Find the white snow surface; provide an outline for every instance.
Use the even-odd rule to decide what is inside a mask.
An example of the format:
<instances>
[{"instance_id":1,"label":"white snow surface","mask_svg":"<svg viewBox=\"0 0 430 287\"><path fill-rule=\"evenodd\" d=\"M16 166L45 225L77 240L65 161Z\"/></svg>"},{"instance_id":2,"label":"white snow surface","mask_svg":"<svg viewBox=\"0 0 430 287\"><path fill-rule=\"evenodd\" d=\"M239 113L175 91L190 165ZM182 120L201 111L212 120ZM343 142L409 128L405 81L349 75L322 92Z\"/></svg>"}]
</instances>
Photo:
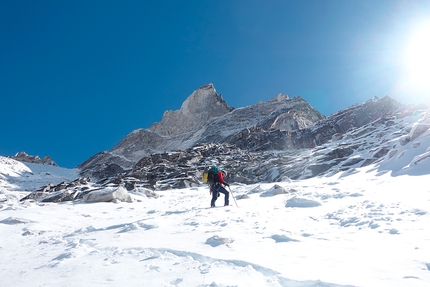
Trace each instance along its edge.
<instances>
[{"instance_id":1,"label":"white snow surface","mask_svg":"<svg viewBox=\"0 0 430 287\"><path fill-rule=\"evenodd\" d=\"M428 185L430 174L394 176L374 165L352 173L276 184L289 192L265 196L261 196L274 188L274 184L244 185L233 185L231 189L239 207L231 200L230 206L223 208L223 195L217 200L218 208L209 208L210 195L206 187L163 191L160 198L149 198L133 194L134 203L85 203L79 202L53 203L21 202L11 199L0 204L0 286L228 286L430 286L430 189ZM16 190L6 190L2 185L1 196L24 193ZM418 174L422 174L421 168L428 170L428 165L416 167Z\"/></svg>"},{"instance_id":2,"label":"white snow surface","mask_svg":"<svg viewBox=\"0 0 430 287\"><path fill-rule=\"evenodd\" d=\"M376 164L311 179L249 185L231 185L231 191L236 200L230 200L230 206L223 207L224 195L219 196L216 208L209 208L211 196L206 186L157 192L161 197L146 197L143 192L130 192L132 203L85 203L81 201L57 203L19 202L20 198L45 184L77 179L78 171L49 166L22 163L0 156L0 286L244 286L290 286L295 287L326 286L430 286L430 133L425 129L416 134L416 128L412 127L409 137L414 140L388 143L395 147Z\"/></svg>"},{"instance_id":3,"label":"white snow surface","mask_svg":"<svg viewBox=\"0 0 430 287\"><path fill-rule=\"evenodd\" d=\"M17 161L11 158L0 156L0 202L2 197L1 196L6 194L11 195L18 195L19 198L23 196L15 193L8 193L5 191L34 191L42 186L49 184L58 184L65 181L70 181L79 178L79 169L68 169L50 165L46 165L31 163Z\"/></svg>"}]
</instances>

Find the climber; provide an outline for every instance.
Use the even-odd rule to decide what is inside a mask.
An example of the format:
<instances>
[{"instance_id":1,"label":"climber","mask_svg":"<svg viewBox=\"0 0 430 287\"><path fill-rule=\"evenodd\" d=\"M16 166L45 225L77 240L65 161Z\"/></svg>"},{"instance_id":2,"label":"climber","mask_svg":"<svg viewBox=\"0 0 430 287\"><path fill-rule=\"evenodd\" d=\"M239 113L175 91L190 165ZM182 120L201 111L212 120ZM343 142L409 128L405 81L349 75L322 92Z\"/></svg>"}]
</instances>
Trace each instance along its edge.
<instances>
[{"instance_id":1,"label":"climber","mask_svg":"<svg viewBox=\"0 0 430 287\"><path fill-rule=\"evenodd\" d=\"M212 166L210 170L210 176L214 177L213 178L213 181L210 186L210 193L212 196L211 203L211 207L215 207L215 202L219 196L219 193L223 193L225 196L225 202L224 206L228 206L229 204L229 192L222 186L228 186L230 185L226 182L225 182L224 178L227 174L225 172L220 170L217 166Z\"/></svg>"}]
</instances>

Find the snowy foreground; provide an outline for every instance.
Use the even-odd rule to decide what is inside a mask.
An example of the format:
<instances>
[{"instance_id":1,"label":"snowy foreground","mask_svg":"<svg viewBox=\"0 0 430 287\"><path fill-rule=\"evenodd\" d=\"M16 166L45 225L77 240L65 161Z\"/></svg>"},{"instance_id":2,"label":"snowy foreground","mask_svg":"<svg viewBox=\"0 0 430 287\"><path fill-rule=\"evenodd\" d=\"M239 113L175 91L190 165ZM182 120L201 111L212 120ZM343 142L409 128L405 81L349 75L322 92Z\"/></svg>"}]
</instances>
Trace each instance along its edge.
<instances>
[{"instance_id":1,"label":"snowy foreground","mask_svg":"<svg viewBox=\"0 0 430 287\"><path fill-rule=\"evenodd\" d=\"M77 171L62 169L43 171L43 165L3 165L3 176L0 172L0 286L275 286L430 286L430 174L422 175L429 165L428 160L420 162L419 169L406 175L397 176L376 166L371 166L346 173L338 173L332 176L298 181L247 186L231 185L239 208L232 199L230 207L223 207L223 194L217 201L218 208L209 208L210 196L206 187L157 192L161 198L147 198L143 195L133 194L134 203L84 203L80 202L56 203L19 202L27 185L69 178L73 180Z\"/></svg>"}]
</instances>

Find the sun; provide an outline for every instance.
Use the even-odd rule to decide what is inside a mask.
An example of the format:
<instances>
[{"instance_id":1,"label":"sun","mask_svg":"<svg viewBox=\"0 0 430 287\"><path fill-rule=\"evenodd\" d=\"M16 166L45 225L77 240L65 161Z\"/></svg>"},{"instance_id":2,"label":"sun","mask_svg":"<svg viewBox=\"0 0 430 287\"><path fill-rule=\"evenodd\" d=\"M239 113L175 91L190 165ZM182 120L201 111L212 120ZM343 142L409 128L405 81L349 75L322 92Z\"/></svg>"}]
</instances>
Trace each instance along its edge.
<instances>
[{"instance_id":1,"label":"sun","mask_svg":"<svg viewBox=\"0 0 430 287\"><path fill-rule=\"evenodd\" d=\"M411 36L407 44L406 59L407 72L410 83L414 85L418 85L417 89L418 88L423 89L430 89L430 24L426 24L417 29Z\"/></svg>"}]
</instances>

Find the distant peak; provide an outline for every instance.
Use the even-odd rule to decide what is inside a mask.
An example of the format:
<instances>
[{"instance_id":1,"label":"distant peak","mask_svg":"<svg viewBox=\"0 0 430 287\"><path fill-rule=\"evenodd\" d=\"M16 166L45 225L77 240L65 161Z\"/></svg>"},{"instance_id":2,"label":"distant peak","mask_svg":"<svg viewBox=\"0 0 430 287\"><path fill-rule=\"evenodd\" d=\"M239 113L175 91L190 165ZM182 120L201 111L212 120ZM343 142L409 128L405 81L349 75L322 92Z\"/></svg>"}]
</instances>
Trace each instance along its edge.
<instances>
[{"instance_id":1,"label":"distant peak","mask_svg":"<svg viewBox=\"0 0 430 287\"><path fill-rule=\"evenodd\" d=\"M215 118L230 112L233 108L229 107L223 99L221 95L217 93L213 84L209 82L209 84L202 86L191 94L182 104L180 110L174 111L169 110L165 112L161 121L152 125L149 129L161 135L172 136L181 134L200 128L209 121Z\"/></svg>"},{"instance_id":2,"label":"distant peak","mask_svg":"<svg viewBox=\"0 0 430 287\"><path fill-rule=\"evenodd\" d=\"M269 100L270 101L277 101L288 100L289 98L288 94L283 95L282 93L279 93L277 96Z\"/></svg>"},{"instance_id":3,"label":"distant peak","mask_svg":"<svg viewBox=\"0 0 430 287\"><path fill-rule=\"evenodd\" d=\"M37 155L35 156L28 155L25 151L21 151L21 152L15 154L12 158L21 162L26 162L39 164L48 165L58 166L52 159L50 156L46 156L43 158L42 159L38 156Z\"/></svg>"},{"instance_id":4,"label":"distant peak","mask_svg":"<svg viewBox=\"0 0 430 287\"><path fill-rule=\"evenodd\" d=\"M209 84L201 86L200 88L199 86L199 90L202 89L210 89L215 91L215 88L213 84L211 83L209 83Z\"/></svg>"}]
</instances>

